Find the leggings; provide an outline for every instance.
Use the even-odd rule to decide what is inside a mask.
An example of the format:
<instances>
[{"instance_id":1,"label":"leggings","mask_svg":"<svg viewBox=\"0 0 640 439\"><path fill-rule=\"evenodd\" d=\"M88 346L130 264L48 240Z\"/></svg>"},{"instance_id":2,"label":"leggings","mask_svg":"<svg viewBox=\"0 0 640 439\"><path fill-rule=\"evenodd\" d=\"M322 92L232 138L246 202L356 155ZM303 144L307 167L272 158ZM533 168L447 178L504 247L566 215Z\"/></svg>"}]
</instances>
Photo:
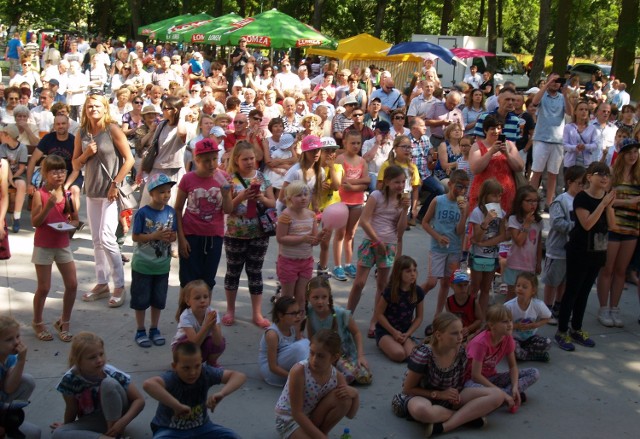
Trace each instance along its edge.
<instances>
[{"instance_id":1,"label":"leggings","mask_svg":"<svg viewBox=\"0 0 640 439\"><path fill-rule=\"evenodd\" d=\"M235 238L224 236L224 243L227 261L227 271L225 277L225 289L231 291L237 291L242 270L246 266L245 268L248 279L249 292L253 295L261 295L263 291L262 268L269 242L269 236L247 239Z\"/></svg>"},{"instance_id":2,"label":"leggings","mask_svg":"<svg viewBox=\"0 0 640 439\"><path fill-rule=\"evenodd\" d=\"M107 421L115 421L122 417L122 414L128 409L128 399L125 390L119 382L111 377L107 377L100 383L100 404L101 408L70 423L61 426L56 429L51 437L54 439L98 439L101 435L107 431Z\"/></svg>"},{"instance_id":3,"label":"leggings","mask_svg":"<svg viewBox=\"0 0 640 439\"><path fill-rule=\"evenodd\" d=\"M571 317L571 326L573 330L578 331L582 329L583 320L587 305L589 295L603 263L594 263L589 261L595 257L593 257L567 251L566 261L566 289L561 302L558 321L558 332L567 332L569 325L569 320ZM596 262L605 262L598 259L602 259L595 256Z\"/></svg>"},{"instance_id":4,"label":"leggings","mask_svg":"<svg viewBox=\"0 0 640 439\"><path fill-rule=\"evenodd\" d=\"M538 369L534 368L525 368L519 370L518 385L519 391L522 392L532 385L537 382L540 376ZM492 383L509 395L512 395L512 386L510 372L502 372L486 378ZM464 387L484 387L484 386L470 379L465 383Z\"/></svg>"},{"instance_id":5,"label":"leggings","mask_svg":"<svg viewBox=\"0 0 640 439\"><path fill-rule=\"evenodd\" d=\"M542 354L550 349L551 341L549 338L538 335L534 335L523 341L515 340L515 355L517 360L534 360L539 358Z\"/></svg>"}]
</instances>

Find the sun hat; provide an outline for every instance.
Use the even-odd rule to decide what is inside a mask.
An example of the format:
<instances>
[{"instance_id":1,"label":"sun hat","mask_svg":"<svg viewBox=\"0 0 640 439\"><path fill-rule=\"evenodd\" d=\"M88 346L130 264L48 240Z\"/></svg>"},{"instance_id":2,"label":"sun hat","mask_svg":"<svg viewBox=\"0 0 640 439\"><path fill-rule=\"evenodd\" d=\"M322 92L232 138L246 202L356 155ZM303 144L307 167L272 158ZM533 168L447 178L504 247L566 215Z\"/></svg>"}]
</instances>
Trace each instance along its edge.
<instances>
[{"instance_id":1,"label":"sun hat","mask_svg":"<svg viewBox=\"0 0 640 439\"><path fill-rule=\"evenodd\" d=\"M163 185L170 185L172 186L178 183L172 180L166 175L161 173L159 174L152 175L147 183L147 187L149 192Z\"/></svg>"}]
</instances>

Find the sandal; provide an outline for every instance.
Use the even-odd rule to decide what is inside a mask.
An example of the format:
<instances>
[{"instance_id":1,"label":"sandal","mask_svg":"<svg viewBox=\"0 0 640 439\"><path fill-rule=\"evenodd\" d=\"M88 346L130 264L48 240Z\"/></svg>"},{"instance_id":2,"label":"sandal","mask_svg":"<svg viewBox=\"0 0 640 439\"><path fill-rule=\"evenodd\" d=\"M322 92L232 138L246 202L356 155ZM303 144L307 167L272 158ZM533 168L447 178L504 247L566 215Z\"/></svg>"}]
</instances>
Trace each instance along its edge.
<instances>
[{"instance_id":1,"label":"sandal","mask_svg":"<svg viewBox=\"0 0 640 439\"><path fill-rule=\"evenodd\" d=\"M109 297L110 296L109 285L107 284L100 284L95 286L92 290L82 295L82 300L86 302L90 302Z\"/></svg>"},{"instance_id":2,"label":"sandal","mask_svg":"<svg viewBox=\"0 0 640 439\"><path fill-rule=\"evenodd\" d=\"M151 340L149 338L145 330L138 330L136 333L135 338L134 338L137 345L143 348L148 348L152 346Z\"/></svg>"},{"instance_id":3,"label":"sandal","mask_svg":"<svg viewBox=\"0 0 640 439\"><path fill-rule=\"evenodd\" d=\"M62 326L66 324L68 325L69 324L68 320L67 322L63 322L60 320L56 320L58 321L54 322L53 326L57 333L61 341L66 342L71 342L73 337L69 330L64 330L63 331Z\"/></svg>"},{"instance_id":4,"label":"sandal","mask_svg":"<svg viewBox=\"0 0 640 439\"><path fill-rule=\"evenodd\" d=\"M226 314L225 314L221 320L223 325L227 326L231 326L234 325L235 321L234 314L228 313Z\"/></svg>"},{"instance_id":5,"label":"sandal","mask_svg":"<svg viewBox=\"0 0 640 439\"><path fill-rule=\"evenodd\" d=\"M154 345L158 346L162 346L166 343L166 339L165 338L160 332L157 328L150 328L149 333L149 338L153 343Z\"/></svg>"},{"instance_id":6,"label":"sandal","mask_svg":"<svg viewBox=\"0 0 640 439\"><path fill-rule=\"evenodd\" d=\"M253 322L255 325L263 329L266 329L271 326L271 322L267 319L263 317L259 320L255 320L254 318Z\"/></svg>"},{"instance_id":7,"label":"sandal","mask_svg":"<svg viewBox=\"0 0 640 439\"><path fill-rule=\"evenodd\" d=\"M43 341L52 341L53 337L46 327L43 321L37 323L36 322L32 322L32 327L38 340ZM43 326L44 328L41 332L37 329L39 326Z\"/></svg>"},{"instance_id":8,"label":"sandal","mask_svg":"<svg viewBox=\"0 0 640 439\"><path fill-rule=\"evenodd\" d=\"M125 287L122 287L114 289L114 293L110 298L108 304L109 308L117 308L123 305L126 299L126 290L123 288ZM120 296L115 296L116 292L121 292Z\"/></svg>"}]
</instances>

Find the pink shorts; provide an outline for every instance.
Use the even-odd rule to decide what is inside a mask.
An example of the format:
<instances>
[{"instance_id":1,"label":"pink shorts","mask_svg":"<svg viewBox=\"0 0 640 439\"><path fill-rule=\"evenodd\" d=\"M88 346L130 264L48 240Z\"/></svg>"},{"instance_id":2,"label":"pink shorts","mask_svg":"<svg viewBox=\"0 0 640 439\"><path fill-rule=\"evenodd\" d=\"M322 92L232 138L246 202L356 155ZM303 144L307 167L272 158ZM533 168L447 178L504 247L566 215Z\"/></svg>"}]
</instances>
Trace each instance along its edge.
<instances>
[{"instance_id":1,"label":"pink shorts","mask_svg":"<svg viewBox=\"0 0 640 439\"><path fill-rule=\"evenodd\" d=\"M279 281L283 284L295 283L300 278L311 279L313 274L314 257L310 257L305 259L294 259L285 257L280 255L277 261L277 270L276 270Z\"/></svg>"}]
</instances>

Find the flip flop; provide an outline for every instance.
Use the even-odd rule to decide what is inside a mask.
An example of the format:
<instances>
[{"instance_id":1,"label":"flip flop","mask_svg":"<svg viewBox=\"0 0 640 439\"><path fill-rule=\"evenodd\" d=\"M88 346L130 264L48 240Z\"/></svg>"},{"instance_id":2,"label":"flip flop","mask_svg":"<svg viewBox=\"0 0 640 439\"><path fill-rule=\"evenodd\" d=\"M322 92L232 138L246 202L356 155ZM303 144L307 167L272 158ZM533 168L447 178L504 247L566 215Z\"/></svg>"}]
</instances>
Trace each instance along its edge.
<instances>
[{"instance_id":1,"label":"flip flop","mask_svg":"<svg viewBox=\"0 0 640 439\"><path fill-rule=\"evenodd\" d=\"M157 328L150 328L149 333L149 338L153 343L154 345L158 346L162 346L166 343L166 339L165 338L160 332Z\"/></svg>"},{"instance_id":2,"label":"flip flop","mask_svg":"<svg viewBox=\"0 0 640 439\"><path fill-rule=\"evenodd\" d=\"M262 319L258 321L254 320L253 323L257 326L264 329L268 328L271 324L271 322L267 319L263 317Z\"/></svg>"},{"instance_id":3,"label":"flip flop","mask_svg":"<svg viewBox=\"0 0 640 439\"><path fill-rule=\"evenodd\" d=\"M140 331L137 331L135 337L135 341L138 345L139 346L143 348L148 348L152 346L152 345L151 341L147 335L146 331L142 330L138 330Z\"/></svg>"},{"instance_id":4,"label":"flip flop","mask_svg":"<svg viewBox=\"0 0 640 439\"><path fill-rule=\"evenodd\" d=\"M234 315L229 313L226 313L221 320L223 325L227 326L231 326L234 325L235 321Z\"/></svg>"}]
</instances>

